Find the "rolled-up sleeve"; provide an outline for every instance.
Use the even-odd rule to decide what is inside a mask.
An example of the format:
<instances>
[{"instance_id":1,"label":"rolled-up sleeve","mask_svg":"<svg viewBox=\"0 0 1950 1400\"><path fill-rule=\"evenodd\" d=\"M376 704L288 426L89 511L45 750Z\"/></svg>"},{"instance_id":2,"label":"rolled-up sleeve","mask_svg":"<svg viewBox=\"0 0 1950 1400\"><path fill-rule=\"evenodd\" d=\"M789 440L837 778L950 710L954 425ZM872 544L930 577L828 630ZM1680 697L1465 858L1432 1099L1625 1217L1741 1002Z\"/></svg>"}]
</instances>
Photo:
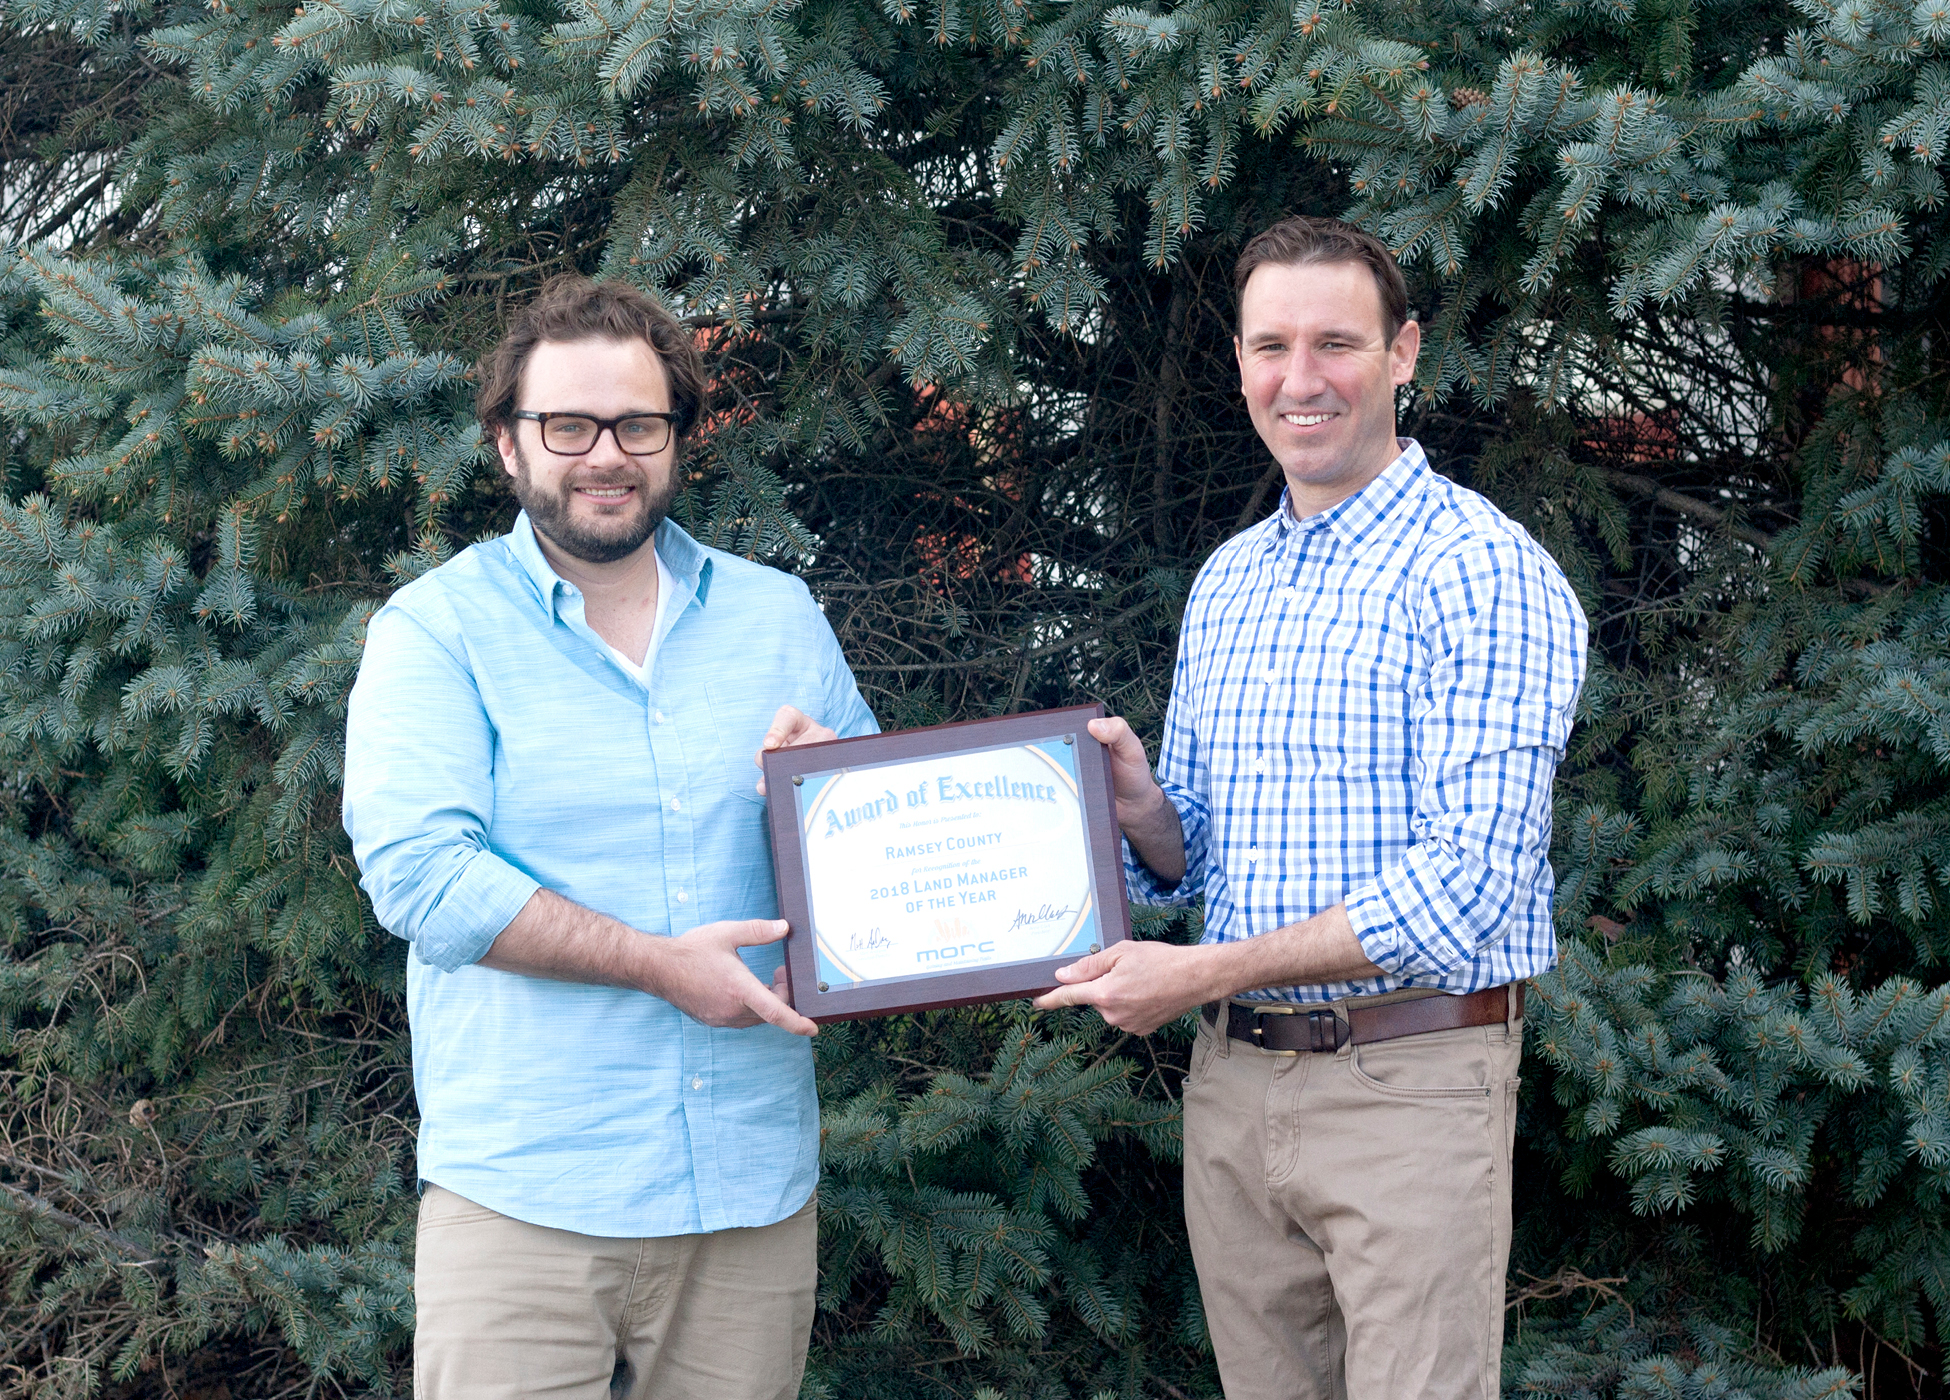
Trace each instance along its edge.
<instances>
[{"instance_id":1,"label":"rolled-up sleeve","mask_svg":"<svg viewBox=\"0 0 1950 1400\"><path fill-rule=\"evenodd\" d=\"M1427 686L1413 698L1413 843L1402 859L1345 896L1346 912L1367 957L1390 976L1409 978L1452 973L1510 930L1505 913L1533 888L1550 889L1551 781L1567 740L1585 664L1586 623L1569 585L1539 550L1488 538L1461 548L1435 571L1425 598L1422 633L1431 651Z\"/></svg>"},{"instance_id":2,"label":"rolled-up sleeve","mask_svg":"<svg viewBox=\"0 0 1950 1400\"><path fill-rule=\"evenodd\" d=\"M539 887L538 882L489 848L487 837L493 814L493 729L467 662L396 604L382 609L369 624L361 669L349 700L343 821L380 925L411 943L422 961L446 972L477 962Z\"/></svg>"}]
</instances>

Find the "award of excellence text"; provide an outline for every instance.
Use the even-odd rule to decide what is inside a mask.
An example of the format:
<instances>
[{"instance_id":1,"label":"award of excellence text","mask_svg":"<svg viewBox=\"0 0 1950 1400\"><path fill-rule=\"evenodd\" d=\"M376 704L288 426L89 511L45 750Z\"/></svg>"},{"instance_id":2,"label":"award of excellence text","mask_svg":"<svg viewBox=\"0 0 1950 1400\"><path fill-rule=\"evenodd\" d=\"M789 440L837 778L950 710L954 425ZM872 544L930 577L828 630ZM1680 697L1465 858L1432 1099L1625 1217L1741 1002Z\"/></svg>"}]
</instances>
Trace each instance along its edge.
<instances>
[{"instance_id":1,"label":"award of excellence text","mask_svg":"<svg viewBox=\"0 0 1950 1400\"><path fill-rule=\"evenodd\" d=\"M935 806L945 806L959 801L1004 800L1057 804L1059 790L1053 785L1014 781L1002 773L989 779L967 782L944 775L905 793L905 806L910 809L928 808L930 786L935 790ZM889 789L867 803L841 811L827 809L822 836L828 839L852 827L898 813L902 808L902 801Z\"/></svg>"}]
</instances>

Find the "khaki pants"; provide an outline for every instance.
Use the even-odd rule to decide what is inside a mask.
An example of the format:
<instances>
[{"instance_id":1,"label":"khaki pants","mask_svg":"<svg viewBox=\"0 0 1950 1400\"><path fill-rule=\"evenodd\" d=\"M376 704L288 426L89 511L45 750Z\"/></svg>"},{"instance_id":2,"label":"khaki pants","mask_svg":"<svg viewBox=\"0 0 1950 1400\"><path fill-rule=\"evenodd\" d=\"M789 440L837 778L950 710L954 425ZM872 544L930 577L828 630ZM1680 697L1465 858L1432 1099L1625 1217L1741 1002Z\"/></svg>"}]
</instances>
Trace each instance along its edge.
<instances>
[{"instance_id":1,"label":"khaki pants","mask_svg":"<svg viewBox=\"0 0 1950 1400\"><path fill-rule=\"evenodd\" d=\"M517 1222L430 1183L422 1200L417 1229L414 1389L417 1400L521 1400L542 1396L573 1400L792 1400L798 1394L813 1316L816 1273L816 1211L813 1203L773 1226L665 1238L609 1239Z\"/></svg>"},{"instance_id":2,"label":"khaki pants","mask_svg":"<svg viewBox=\"0 0 1950 1400\"><path fill-rule=\"evenodd\" d=\"M1428 1033L1327 1053L1280 1056L1225 1037L1202 1021L1184 1096L1186 1215L1207 1320L1227 1400L1497 1400L1511 1219L1510 1168L1521 1043L1521 1023Z\"/></svg>"}]
</instances>

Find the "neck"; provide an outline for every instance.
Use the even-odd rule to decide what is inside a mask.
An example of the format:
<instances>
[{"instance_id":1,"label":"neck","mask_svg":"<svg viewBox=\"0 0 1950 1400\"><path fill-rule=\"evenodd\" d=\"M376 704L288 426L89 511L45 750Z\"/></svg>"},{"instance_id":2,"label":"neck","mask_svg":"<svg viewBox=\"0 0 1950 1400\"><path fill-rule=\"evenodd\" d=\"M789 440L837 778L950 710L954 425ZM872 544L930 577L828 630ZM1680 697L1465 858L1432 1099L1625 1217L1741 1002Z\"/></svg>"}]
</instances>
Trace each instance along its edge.
<instances>
[{"instance_id":1,"label":"neck","mask_svg":"<svg viewBox=\"0 0 1950 1400\"><path fill-rule=\"evenodd\" d=\"M654 633L659 594L659 576L653 536L629 556L606 563L593 563L568 554L538 529L534 533L544 556L559 576L582 592L585 622L598 636L637 665L643 664Z\"/></svg>"},{"instance_id":2,"label":"neck","mask_svg":"<svg viewBox=\"0 0 1950 1400\"><path fill-rule=\"evenodd\" d=\"M591 562L568 553L538 527L533 533L546 560L559 577L576 587L586 598L623 600L645 593L654 600L659 585L654 535L630 555L608 562Z\"/></svg>"},{"instance_id":3,"label":"neck","mask_svg":"<svg viewBox=\"0 0 1950 1400\"><path fill-rule=\"evenodd\" d=\"M1349 470L1345 475L1337 474L1330 481L1298 480L1291 474L1286 474L1288 510L1295 519L1305 519L1333 508L1370 485L1400 456L1402 449L1392 431L1384 443L1359 455L1360 466Z\"/></svg>"}]
</instances>

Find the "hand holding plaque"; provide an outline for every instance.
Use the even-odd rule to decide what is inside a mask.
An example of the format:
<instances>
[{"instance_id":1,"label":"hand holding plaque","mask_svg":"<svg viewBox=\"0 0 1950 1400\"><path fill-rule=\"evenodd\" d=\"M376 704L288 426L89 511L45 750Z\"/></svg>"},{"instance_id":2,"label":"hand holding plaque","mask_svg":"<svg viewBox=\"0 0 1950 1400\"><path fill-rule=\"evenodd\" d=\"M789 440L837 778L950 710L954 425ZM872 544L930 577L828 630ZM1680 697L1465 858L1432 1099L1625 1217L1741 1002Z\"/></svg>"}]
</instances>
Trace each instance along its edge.
<instances>
[{"instance_id":1,"label":"hand holding plaque","mask_svg":"<svg viewBox=\"0 0 1950 1400\"><path fill-rule=\"evenodd\" d=\"M786 947L790 1001L816 1022L1031 995L1054 986L1053 968L1128 936L1129 920L1106 760L1085 726L1103 707L1087 706L769 751L762 756L781 909L793 928Z\"/></svg>"}]
</instances>

